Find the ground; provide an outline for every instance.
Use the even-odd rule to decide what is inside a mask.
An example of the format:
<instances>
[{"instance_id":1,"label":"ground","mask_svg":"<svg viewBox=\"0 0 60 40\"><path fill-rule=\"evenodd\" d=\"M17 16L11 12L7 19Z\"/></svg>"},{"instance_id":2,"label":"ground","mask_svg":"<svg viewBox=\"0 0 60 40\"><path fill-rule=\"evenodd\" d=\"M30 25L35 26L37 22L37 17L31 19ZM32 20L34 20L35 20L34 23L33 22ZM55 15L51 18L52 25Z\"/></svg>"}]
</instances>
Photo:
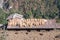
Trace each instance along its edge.
<instances>
[{"instance_id":1,"label":"ground","mask_svg":"<svg viewBox=\"0 0 60 40\"><path fill-rule=\"evenodd\" d=\"M60 30L52 30L48 31L44 30L39 31L33 30L29 31L23 30L19 30L21 31L6 31L6 38L5 36L6 40L60 40ZM0 31L0 35L3 34L3 31Z\"/></svg>"}]
</instances>

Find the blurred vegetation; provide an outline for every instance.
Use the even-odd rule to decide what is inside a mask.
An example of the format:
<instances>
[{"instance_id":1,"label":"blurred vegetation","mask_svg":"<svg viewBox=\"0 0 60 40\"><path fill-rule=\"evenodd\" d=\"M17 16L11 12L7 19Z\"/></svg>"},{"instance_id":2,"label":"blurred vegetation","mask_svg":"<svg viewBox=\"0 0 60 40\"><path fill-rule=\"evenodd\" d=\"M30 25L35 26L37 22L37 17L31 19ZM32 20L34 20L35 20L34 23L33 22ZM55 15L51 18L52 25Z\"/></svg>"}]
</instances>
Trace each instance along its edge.
<instances>
[{"instance_id":1,"label":"blurred vegetation","mask_svg":"<svg viewBox=\"0 0 60 40\"><path fill-rule=\"evenodd\" d=\"M0 24L6 24L7 22L6 17L7 19L8 14L7 13L2 10L4 9L0 9Z\"/></svg>"},{"instance_id":2,"label":"blurred vegetation","mask_svg":"<svg viewBox=\"0 0 60 40\"><path fill-rule=\"evenodd\" d=\"M27 18L25 19L30 18L39 18L52 19L58 19L60 22L59 18L60 20L60 0L37 0L39 1L35 0L23 0L25 1L20 0L22 1L18 0L16 1L20 4L16 7L18 7L18 11L17 9L16 11L14 7L10 9L8 9L9 11L9 13L4 12L1 8L0 11L0 23L4 23L2 24L6 23L6 19L3 18L6 18L11 14L16 12L17 13L24 15L24 18ZM14 1L10 0L8 1L11 1L7 4L14 4ZM5 5L8 6L9 6L10 5ZM8 8L9 8L10 7L8 7Z\"/></svg>"}]
</instances>

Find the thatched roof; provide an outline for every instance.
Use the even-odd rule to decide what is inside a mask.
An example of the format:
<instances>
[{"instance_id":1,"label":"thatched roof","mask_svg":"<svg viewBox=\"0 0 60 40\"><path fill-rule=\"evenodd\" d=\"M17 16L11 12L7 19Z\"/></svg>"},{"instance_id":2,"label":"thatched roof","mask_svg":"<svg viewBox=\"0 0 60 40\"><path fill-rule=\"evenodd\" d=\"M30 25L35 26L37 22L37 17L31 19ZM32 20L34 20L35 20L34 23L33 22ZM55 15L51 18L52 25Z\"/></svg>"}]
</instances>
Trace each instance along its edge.
<instances>
[{"instance_id":1,"label":"thatched roof","mask_svg":"<svg viewBox=\"0 0 60 40\"><path fill-rule=\"evenodd\" d=\"M15 14L10 14L12 15L8 16L7 20L15 18L23 19L23 15L17 14L19 13L13 13Z\"/></svg>"}]
</instances>

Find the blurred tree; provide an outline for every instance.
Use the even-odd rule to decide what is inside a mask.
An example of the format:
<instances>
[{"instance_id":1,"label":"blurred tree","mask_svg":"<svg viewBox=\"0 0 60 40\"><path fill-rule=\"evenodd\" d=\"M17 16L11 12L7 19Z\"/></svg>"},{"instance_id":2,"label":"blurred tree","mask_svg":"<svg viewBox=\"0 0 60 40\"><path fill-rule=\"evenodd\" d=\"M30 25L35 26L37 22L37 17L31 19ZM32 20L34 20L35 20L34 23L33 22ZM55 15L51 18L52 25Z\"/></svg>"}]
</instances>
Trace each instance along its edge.
<instances>
[{"instance_id":1,"label":"blurred tree","mask_svg":"<svg viewBox=\"0 0 60 40\"><path fill-rule=\"evenodd\" d=\"M3 11L4 10L0 9L0 24L6 24L7 22L6 17L7 19L8 14Z\"/></svg>"},{"instance_id":2,"label":"blurred tree","mask_svg":"<svg viewBox=\"0 0 60 40\"><path fill-rule=\"evenodd\" d=\"M58 15L60 20L60 0L57 0L57 6L59 10L59 14Z\"/></svg>"},{"instance_id":3,"label":"blurred tree","mask_svg":"<svg viewBox=\"0 0 60 40\"><path fill-rule=\"evenodd\" d=\"M19 2L19 6L18 4L19 7L18 8L20 9L16 10L12 9L10 10L10 14L15 13L16 12L21 14L24 15L25 18L40 18L53 19L57 17L59 12L59 18L60 16L60 1L58 0L37 0L39 1L35 0L26 0L22 1L18 0L16 1Z\"/></svg>"}]
</instances>

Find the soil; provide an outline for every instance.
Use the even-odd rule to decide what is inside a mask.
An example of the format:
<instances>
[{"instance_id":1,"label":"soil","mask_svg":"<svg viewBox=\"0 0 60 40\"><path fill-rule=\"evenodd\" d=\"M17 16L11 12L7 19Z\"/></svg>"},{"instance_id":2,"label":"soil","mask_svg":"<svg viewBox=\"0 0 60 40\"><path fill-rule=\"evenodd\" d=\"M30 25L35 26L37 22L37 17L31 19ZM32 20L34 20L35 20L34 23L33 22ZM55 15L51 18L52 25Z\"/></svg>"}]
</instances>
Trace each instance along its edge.
<instances>
[{"instance_id":1,"label":"soil","mask_svg":"<svg viewBox=\"0 0 60 40\"><path fill-rule=\"evenodd\" d=\"M53 30L47 31L43 30L39 31L33 30L29 31L23 30L19 30L21 31L6 31L6 37L5 35L6 40L60 40L60 30ZM2 36L4 32L1 30L0 33L0 39L1 37Z\"/></svg>"}]
</instances>

